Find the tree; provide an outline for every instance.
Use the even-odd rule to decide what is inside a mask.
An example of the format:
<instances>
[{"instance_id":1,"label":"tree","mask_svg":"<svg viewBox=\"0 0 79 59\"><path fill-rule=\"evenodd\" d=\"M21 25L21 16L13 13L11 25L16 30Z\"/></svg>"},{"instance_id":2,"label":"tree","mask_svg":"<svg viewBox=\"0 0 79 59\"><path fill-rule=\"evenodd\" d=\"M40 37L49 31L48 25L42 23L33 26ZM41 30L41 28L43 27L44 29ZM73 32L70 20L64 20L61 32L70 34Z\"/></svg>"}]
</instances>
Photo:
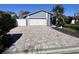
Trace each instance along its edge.
<instances>
[{"instance_id":1,"label":"tree","mask_svg":"<svg viewBox=\"0 0 79 59\"><path fill-rule=\"evenodd\" d=\"M10 14L12 18L17 19L18 17L16 13L15 12L7 11L9 12L6 12Z\"/></svg>"},{"instance_id":2,"label":"tree","mask_svg":"<svg viewBox=\"0 0 79 59\"><path fill-rule=\"evenodd\" d=\"M63 14L64 13L64 9L62 5L61 4L57 4L53 9L53 11L58 17L59 14Z\"/></svg>"},{"instance_id":3,"label":"tree","mask_svg":"<svg viewBox=\"0 0 79 59\"><path fill-rule=\"evenodd\" d=\"M8 31L17 26L17 24L16 19L13 19L10 14L9 14L6 12L0 11L0 30L4 32L5 33L10 32Z\"/></svg>"},{"instance_id":4,"label":"tree","mask_svg":"<svg viewBox=\"0 0 79 59\"><path fill-rule=\"evenodd\" d=\"M65 21L67 24L71 24L71 23L73 19L73 17L71 16L67 16Z\"/></svg>"},{"instance_id":5,"label":"tree","mask_svg":"<svg viewBox=\"0 0 79 59\"><path fill-rule=\"evenodd\" d=\"M21 10L19 16L19 18L24 19L24 17L28 15L30 12L28 11Z\"/></svg>"},{"instance_id":6,"label":"tree","mask_svg":"<svg viewBox=\"0 0 79 59\"><path fill-rule=\"evenodd\" d=\"M64 7L60 4L58 4L53 8L52 12L53 11L56 17L57 20L58 18L58 25L63 26L65 24L64 19L64 14L63 16L64 11Z\"/></svg>"},{"instance_id":7,"label":"tree","mask_svg":"<svg viewBox=\"0 0 79 59\"><path fill-rule=\"evenodd\" d=\"M0 53L6 49L5 45L6 47L6 43L7 41L9 36L7 34L11 29L17 26L17 24L16 19L12 18L10 14L6 12L2 11L0 11Z\"/></svg>"}]
</instances>

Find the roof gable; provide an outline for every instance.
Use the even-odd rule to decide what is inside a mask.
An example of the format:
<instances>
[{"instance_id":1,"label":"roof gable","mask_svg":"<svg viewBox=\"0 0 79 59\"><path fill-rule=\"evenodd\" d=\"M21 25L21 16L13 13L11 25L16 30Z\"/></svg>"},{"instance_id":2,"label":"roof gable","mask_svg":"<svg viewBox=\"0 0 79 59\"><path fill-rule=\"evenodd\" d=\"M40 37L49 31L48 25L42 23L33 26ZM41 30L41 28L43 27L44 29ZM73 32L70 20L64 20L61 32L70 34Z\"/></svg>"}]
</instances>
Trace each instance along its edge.
<instances>
[{"instance_id":1,"label":"roof gable","mask_svg":"<svg viewBox=\"0 0 79 59\"><path fill-rule=\"evenodd\" d=\"M36 11L25 16L24 17L24 18L31 15L41 12L43 12L53 15L52 13L48 12L45 10L40 10Z\"/></svg>"}]
</instances>

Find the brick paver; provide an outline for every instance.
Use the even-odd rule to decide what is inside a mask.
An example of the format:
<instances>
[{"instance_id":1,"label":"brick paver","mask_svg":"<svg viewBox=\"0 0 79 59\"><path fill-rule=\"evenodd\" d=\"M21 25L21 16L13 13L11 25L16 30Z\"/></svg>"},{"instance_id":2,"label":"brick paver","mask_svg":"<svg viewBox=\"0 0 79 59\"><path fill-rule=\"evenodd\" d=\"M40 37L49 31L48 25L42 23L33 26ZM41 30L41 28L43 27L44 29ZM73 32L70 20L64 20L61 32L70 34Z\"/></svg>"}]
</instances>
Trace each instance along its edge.
<instances>
[{"instance_id":1,"label":"brick paver","mask_svg":"<svg viewBox=\"0 0 79 59\"><path fill-rule=\"evenodd\" d=\"M8 49L5 53L28 53L29 50L29 53L33 53L33 51L39 51L43 50L54 49L64 47L68 47L72 46L70 47L79 46L79 38L74 37L60 32L50 27L46 26L27 26L25 27L17 27L11 30L10 33L11 34L23 33L22 34L22 35L19 40L15 43L14 42L13 46Z\"/></svg>"}]
</instances>

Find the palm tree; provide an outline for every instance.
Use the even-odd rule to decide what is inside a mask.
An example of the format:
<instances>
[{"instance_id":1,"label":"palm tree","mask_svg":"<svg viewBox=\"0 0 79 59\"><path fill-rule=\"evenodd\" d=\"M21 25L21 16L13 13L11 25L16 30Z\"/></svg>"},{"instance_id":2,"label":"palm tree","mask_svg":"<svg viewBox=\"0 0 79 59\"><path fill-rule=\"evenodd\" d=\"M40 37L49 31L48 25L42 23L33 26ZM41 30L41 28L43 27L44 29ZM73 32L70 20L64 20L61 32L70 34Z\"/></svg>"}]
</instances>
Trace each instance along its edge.
<instances>
[{"instance_id":1,"label":"palm tree","mask_svg":"<svg viewBox=\"0 0 79 59\"><path fill-rule=\"evenodd\" d=\"M56 15L56 20L58 21L58 25L62 26L61 25L63 26L65 22L64 21L64 17L63 12L64 14L64 8L61 4L57 4L53 9L52 12L53 10L55 17Z\"/></svg>"}]
</instances>

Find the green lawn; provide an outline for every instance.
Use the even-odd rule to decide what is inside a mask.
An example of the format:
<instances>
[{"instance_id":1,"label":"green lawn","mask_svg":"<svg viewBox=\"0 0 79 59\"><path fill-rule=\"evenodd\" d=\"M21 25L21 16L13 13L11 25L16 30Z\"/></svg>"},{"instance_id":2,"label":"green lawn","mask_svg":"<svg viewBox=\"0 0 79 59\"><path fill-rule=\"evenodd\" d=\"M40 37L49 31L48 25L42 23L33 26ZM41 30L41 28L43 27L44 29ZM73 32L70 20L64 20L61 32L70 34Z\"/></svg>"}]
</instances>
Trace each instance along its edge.
<instances>
[{"instance_id":1,"label":"green lawn","mask_svg":"<svg viewBox=\"0 0 79 59\"><path fill-rule=\"evenodd\" d=\"M73 32L79 32L79 25L75 24L67 24L62 28L66 31Z\"/></svg>"},{"instance_id":2,"label":"green lawn","mask_svg":"<svg viewBox=\"0 0 79 59\"><path fill-rule=\"evenodd\" d=\"M64 27L63 29L66 31L73 32L78 32L78 30L72 28L68 28Z\"/></svg>"}]
</instances>

